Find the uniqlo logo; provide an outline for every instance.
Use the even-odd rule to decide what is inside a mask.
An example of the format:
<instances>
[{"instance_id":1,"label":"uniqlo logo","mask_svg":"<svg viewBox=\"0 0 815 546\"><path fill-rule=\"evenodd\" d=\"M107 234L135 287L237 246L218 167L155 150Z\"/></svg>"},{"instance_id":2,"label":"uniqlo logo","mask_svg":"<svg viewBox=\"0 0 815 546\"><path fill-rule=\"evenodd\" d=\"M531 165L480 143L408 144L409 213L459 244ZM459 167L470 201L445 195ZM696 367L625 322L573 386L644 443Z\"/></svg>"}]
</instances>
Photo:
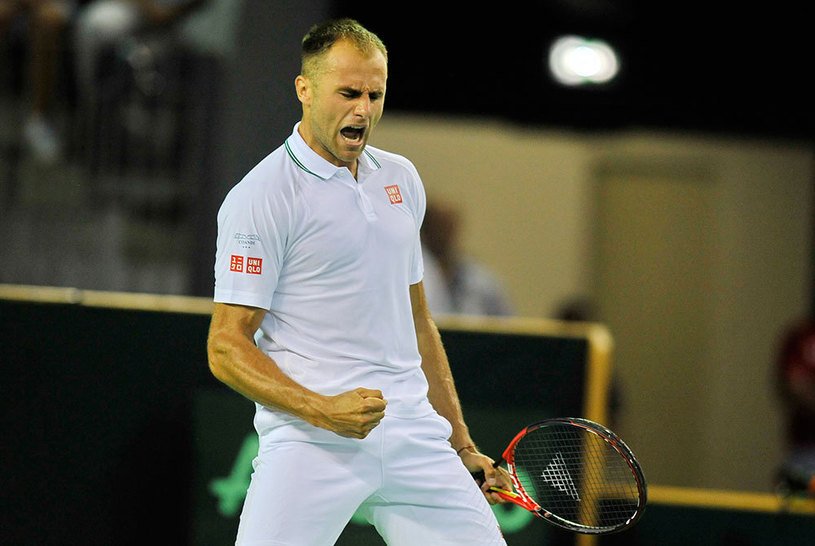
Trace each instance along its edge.
<instances>
[{"instance_id":1,"label":"uniqlo logo","mask_svg":"<svg viewBox=\"0 0 815 546\"><path fill-rule=\"evenodd\" d=\"M402 197L398 185L389 185L384 188L386 191L389 198L391 204L399 204L403 202Z\"/></svg>"},{"instance_id":2,"label":"uniqlo logo","mask_svg":"<svg viewBox=\"0 0 815 546\"><path fill-rule=\"evenodd\" d=\"M262 258L247 257L247 261L246 272L250 274L258 274L258 275L262 273Z\"/></svg>"},{"instance_id":3,"label":"uniqlo logo","mask_svg":"<svg viewBox=\"0 0 815 546\"><path fill-rule=\"evenodd\" d=\"M237 255L231 255L230 264L230 271L235 272L244 272L244 257Z\"/></svg>"}]
</instances>

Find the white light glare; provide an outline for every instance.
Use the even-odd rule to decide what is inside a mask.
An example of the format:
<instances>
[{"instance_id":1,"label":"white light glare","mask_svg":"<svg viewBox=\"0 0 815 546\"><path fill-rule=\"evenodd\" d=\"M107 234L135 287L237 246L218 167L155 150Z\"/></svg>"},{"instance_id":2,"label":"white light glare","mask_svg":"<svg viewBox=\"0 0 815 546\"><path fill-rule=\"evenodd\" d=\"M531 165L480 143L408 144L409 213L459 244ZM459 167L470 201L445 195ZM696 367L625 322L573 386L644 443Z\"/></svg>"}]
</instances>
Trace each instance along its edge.
<instances>
[{"instance_id":1,"label":"white light glare","mask_svg":"<svg viewBox=\"0 0 815 546\"><path fill-rule=\"evenodd\" d=\"M578 36L569 35L557 38L550 47L548 63L550 72L559 83L570 86L607 83L615 77L619 70L619 63L617 55L607 43L599 40L588 39Z\"/></svg>"}]
</instances>

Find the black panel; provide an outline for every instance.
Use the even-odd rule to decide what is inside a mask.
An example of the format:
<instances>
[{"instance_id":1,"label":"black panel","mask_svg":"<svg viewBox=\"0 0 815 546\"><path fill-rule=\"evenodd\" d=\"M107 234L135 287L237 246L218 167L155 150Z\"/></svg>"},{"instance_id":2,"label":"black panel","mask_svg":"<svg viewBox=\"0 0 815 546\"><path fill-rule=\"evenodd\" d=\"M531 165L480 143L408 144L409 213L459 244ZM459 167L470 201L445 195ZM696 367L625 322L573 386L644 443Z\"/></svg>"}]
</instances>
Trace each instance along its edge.
<instances>
[{"instance_id":1,"label":"black panel","mask_svg":"<svg viewBox=\"0 0 815 546\"><path fill-rule=\"evenodd\" d=\"M252 436L252 404L215 380L208 371L205 348L209 316L99 308L67 304L46 304L0 301L0 342L3 348L2 382L4 395L1 399L4 476L2 516L3 544L65 545L66 537L81 537L82 545L139 544L218 544L235 533L236 518L217 513L217 498L208 489L213 479L230 475L243 441ZM496 457L521 426L550 415L580 414L587 343L581 339L442 330L468 422L482 449ZM553 545L560 531L527 522L513 531L517 544L534 544L544 537ZM354 534L375 538L370 528L351 526L342 544L352 544Z\"/></svg>"}]
</instances>

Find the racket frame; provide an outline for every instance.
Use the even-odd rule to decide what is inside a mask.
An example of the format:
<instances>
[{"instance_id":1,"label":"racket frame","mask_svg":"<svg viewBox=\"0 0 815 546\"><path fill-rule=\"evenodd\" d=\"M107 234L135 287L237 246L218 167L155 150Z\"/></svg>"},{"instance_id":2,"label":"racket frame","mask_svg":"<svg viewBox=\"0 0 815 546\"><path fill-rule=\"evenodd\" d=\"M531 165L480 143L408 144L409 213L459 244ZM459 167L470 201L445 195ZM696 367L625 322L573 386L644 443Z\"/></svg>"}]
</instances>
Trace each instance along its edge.
<instances>
[{"instance_id":1,"label":"racket frame","mask_svg":"<svg viewBox=\"0 0 815 546\"><path fill-rule=\"evenodd\" d=\"M610 534L622 531L634 525L640 518L647 502L647 483L639 463L632 451L614 432L600 424L584 418L570 417L557 417L543 420L526 426L513 438L504 451L501 458L493 464L496 468L505 461L513 484L514 491L508 491L495 487L490 489L507 501L514 503L528 510L537 516L563 528L585 534ZM527 493L518 476L515 464L515 450L519 442L529 433L540 428L555 424L576 426L596 435L612 447L627 464L637 486L637 506L631 517L619 525L595 527L577 524L561 517L545 509Z\"/></svg>"}]
</instances>

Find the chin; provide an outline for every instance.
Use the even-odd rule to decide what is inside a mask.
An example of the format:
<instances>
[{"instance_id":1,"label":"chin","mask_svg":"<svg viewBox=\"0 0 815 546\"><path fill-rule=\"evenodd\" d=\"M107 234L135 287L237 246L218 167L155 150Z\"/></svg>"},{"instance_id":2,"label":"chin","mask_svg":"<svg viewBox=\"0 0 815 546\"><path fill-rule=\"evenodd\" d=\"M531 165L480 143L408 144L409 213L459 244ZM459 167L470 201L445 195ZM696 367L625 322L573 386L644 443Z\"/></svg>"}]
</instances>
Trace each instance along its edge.
<instances>
[{"instance_id":1,"label":"chin","mask_svg":"<svg viewBox=\"0 0 815 546\"><path fill-rule=\"evenodd\" d=\"M340 157L339 155L339 159L346 162L352 162L359 158L365 148L364 144L360 146L356 146L351 149L345 149Z\"/></svg>"}]
</instances>

